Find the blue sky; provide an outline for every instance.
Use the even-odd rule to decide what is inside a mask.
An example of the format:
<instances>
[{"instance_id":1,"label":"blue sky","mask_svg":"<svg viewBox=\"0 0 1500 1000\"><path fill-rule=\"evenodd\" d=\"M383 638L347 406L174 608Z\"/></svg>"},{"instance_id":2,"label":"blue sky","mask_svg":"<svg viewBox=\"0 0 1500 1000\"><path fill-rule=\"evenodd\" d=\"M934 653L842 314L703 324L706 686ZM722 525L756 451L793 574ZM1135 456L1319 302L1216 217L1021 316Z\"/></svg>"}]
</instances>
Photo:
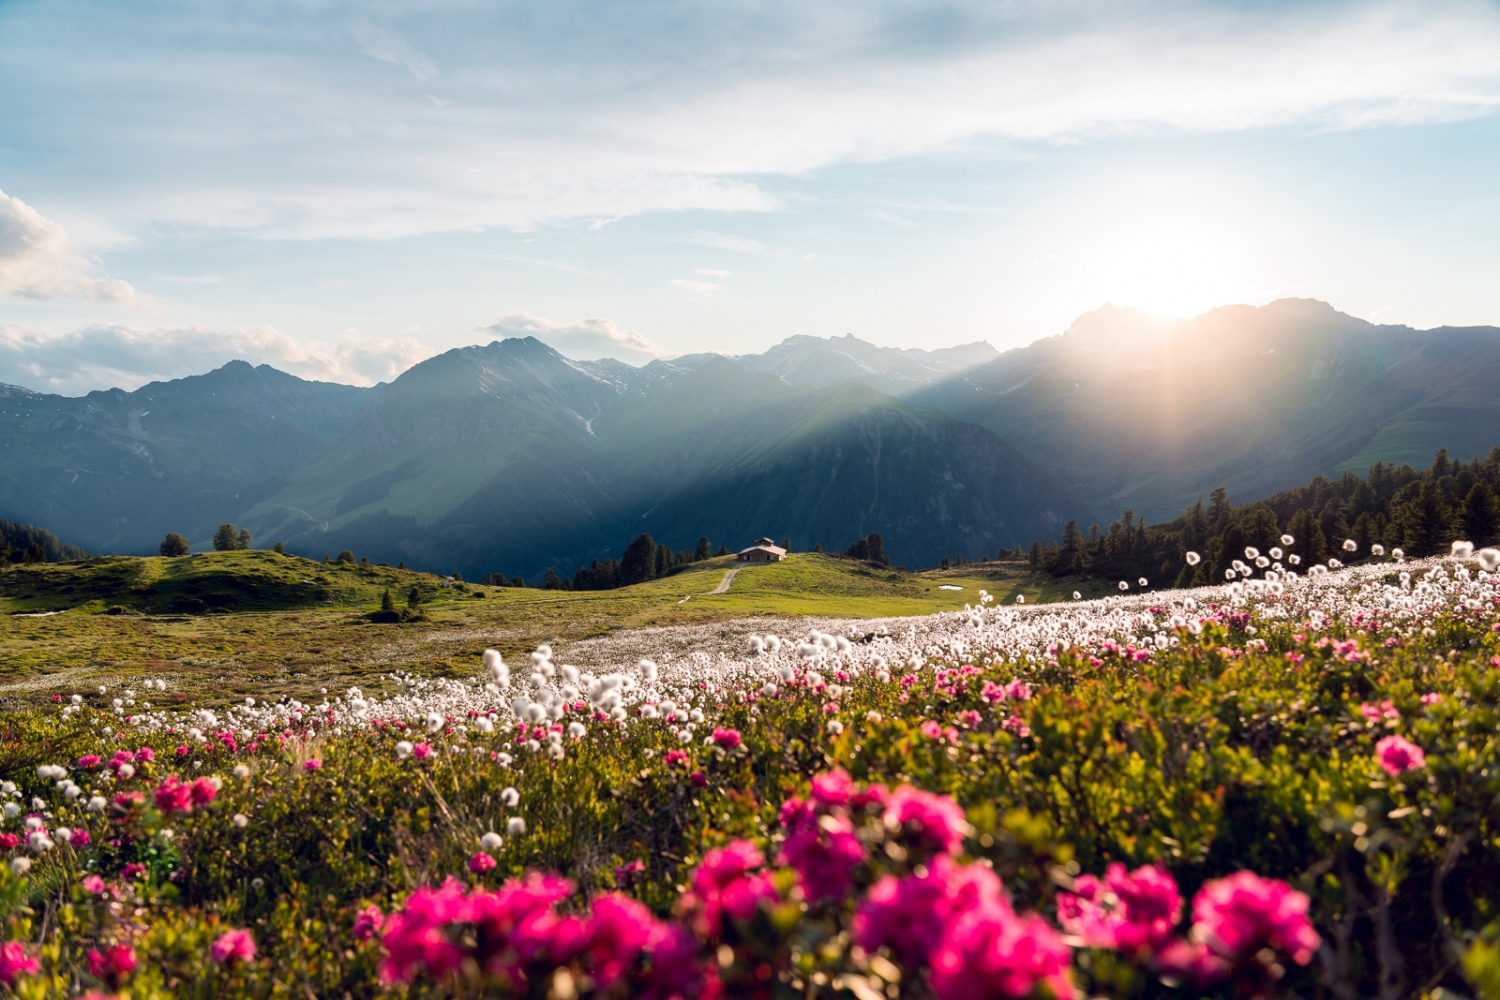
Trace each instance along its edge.
<instances>
[{"instance_id":1,"label":"blue sky","mask_svg":"<svg viewBox=\"0 0 1500 1000\"><path fill-rule=\"evenodd\" d=\"M1219 304L1309 295L1371 320L1416 326L1500 323L1500 5L1485 3L686 3L275 2L241 5L0 1L0 382L70 393L203 371L237 355L313 378L378 381L441 349L531 332L575 356L613 355L632 362L696 351L756 352L792 334L855 335L883 345L933 347L984 339L1002 349L1063 331L1078 314L1108 302L1188 316Z\"/></svg>"}]
</instances>

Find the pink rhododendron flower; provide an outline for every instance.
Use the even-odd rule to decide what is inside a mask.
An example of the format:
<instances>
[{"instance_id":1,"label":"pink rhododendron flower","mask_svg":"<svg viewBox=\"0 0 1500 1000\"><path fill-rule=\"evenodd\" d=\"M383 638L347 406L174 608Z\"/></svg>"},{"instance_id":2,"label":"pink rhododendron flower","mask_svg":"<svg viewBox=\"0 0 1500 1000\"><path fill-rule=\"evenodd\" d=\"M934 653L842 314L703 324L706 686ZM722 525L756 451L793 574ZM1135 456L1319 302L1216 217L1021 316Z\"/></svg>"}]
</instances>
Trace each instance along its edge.
<instances>
[{"instance_id":1,"label":"pink rhododendron flower","mask_svg":"<svg viewBox=\"0 0 1500 1000\"><path fill-rule=\"evenodd\" d=\"M903 784L887 797L883 820L888 828L901 832L916 845L941 853L957 854L968 829L963 810L952 798L932 794Z\"/></svg>"},{"instance_id":2,"label":"pink rhododendron flower","mask_svg":"<svg viewBox=\"0 0 1500 1000\"><path fill-rule=\"evenodd\" d=\"M378 934L384 923L385 917L383 913L377 905L371 904L358 912L353 928L353 935L360 940L368 940Z\"/></svg>"},{"instance_id":3,"label":"pink rhododendron flower","mask_svg":"<svg viewBox=\"0 0 1500 1000\"><path fill-rule=\"evenodd\" d=\"M193 806L201 806L212 802L216 798L217 790L211 780L207 778L199 778L188 786Z\"/></svg>"},{"instance_id":4,"label":"pink rhododendron flower","mask_svg":"<svg viewBox=\"0 0 1500 1000\"><path fill-rule=\"evenodd\" d=\"M715 744L727 750L740 746L742 742L741 734L736 729L725 729L716 727L710 737Z\"/></svg>"},{"instance_id":5,"label":"pink rhododendron flower","mask_svg":"<svg viewBox=\"0 0 1500 1000\"><path fill-rule=\"evenodd\" d=\"M1153 951L1165 945L1171 937L1181 912L1182 899L1175 881L1170 874L1153 865L1144 866L1129 874L1121 863L1110 864L1102 881L1086 874L1075 880L1073 893L1060 893L1057 898L1059 921L1064 929L1094 947L1112 948L1128 952Z\"/></svg>"},{"instance_id":6,"label":"pink rhododendron flower","mask_svg":"<svg viewBox=\"0 0 1500 1000\"><path fill-rule=\"evenodd\" d=\"M81 885L84 890L93 895L100 895L104 893L106 887L103 878L97 875L87 875L81 881Z\"/></svg>"},{"instance_id":7,"label":"pink rhododendron flower","mask_svg":"<svg viewBox=\"0 0 1500 1000\"><path fill-rule=\"evenodd\" d=\"M1434 692L1422 695L1420 699L1421 704L1426 705L1432 705L1442 703L1444 699L1442 694Z\"/></svg>"},{"instance_id":8,"label":"pink rhododendron flower","mask_svg":"<svg viewBox=\"0 0 1500 1000\"><path fill-rule=\"evenodd\" d=\"M0 945L0 983L12 987L19 976L33 974L40 970L40 963L27 954L25 944L17 940Z\"/></svg>"},{"instance_id":9,"label":"pink rhododendron flower","mask_svg":"<svg viewBox=\"0 0 1500 1000\"><path fill-rule=\"evenodd\" d=\"M664 761L668 766L679 767L687 767L690 763L691 759L687 753L681 750L673 749L667 752L664 757Z\"/></svg>"},{"instance_id":10,"label":"pink rhododendron flower","mask_svg":"<svg viewBox=\"0 0 1500 1000\"><path fill-rule=\"evenodd\" d=\"M415 758L420 760L425 759L431 755L432 749L430 745L423 743L418 743L413 747L412 754Z\"/></svg>"},{"instance_id":11,"label":"pink rhododendron flower","mask_svg":"<svg viewBox=\"0 0 1500 1000\"><path fill-rule=\"evenodd\" d=\"M904 877L884 876L872 886L856 912L852 926L855 941L868 952L887 947L906 968L916 968L926 963L930 954L940 943L945 928L957 916L992 898L1005 904L998 877L990 869L979 866L959 867L946 856L939 855L924 873Z\"/></svg>"},{"instance_id":12,"label":"pink rhododendron flower","mask_svg":"<svg viewBox=\"0 0 1500 1000\"><path fill-rule=\"evenodd\" d=\"M991 897L953 919L930 958L930 984L939 1000L990 1000L994 998L1019 998L1029 996L1039 984L1047 985L1055 997L1072 997L1068 971L1071 953L1055 930L1034 913L1019 918L1001 898Z\"/></svg>"},{"instance_id":13,"label":"pink rhododendron flower","mask_svg":"<svg viewBox=\"0 0 1500 1000\"><path fill-rule=\"evenodd\" d=\"M1375 757L1381 768L1391 775L1396 776L1408 771L1425 767L1425 754L1421 747L1398 735L1390 735L1381 739L1377 744L1375 750Z\"/></svg>"},{"instance_id":14,"label":"pink rhododendron flower","mask_svg":"<svg viewBox=\"0 0 1500 1000\"><path fill-rule=\"evenodd\" d=\"M626 886L633 884L636 878L646 870L643 862L637 859L620 866L616 866L614 870L614 877L617 885Z\"/></svg>"},{"instance_id":15,"label":"pink rhododendron flower","mask_svg":"<svg viewBox=\"0 0 1500 1000\"><path fill-rule=\"evenodd\" d=\"M587 945L587 928L580 919L557 916L552 907L572 892L572 884L565 880L533 873L522 880L509 880L495 893L480 888L466 895L462 886L452 879L437 889L423 888L410 895L403 909L387 918L381 940L387 953L381 972L388 981L407 981L421 968L438 980L457 969L468 957L485 974L524 983L529 974L572 962ZM477 942L472 947L463 943L465 939Z\"/></svg>"},{"instance_id":16,"label":"pink rhododendron flower","mask_svg":"<svg viewBox=\"0 0 1500 1000\"><path fill-rule=\"evenodd\" d=\"M1240 871L1226 878L1206 882L1193 901L1193 935L1214 953L1232 963L1268 947L1288 956L1299 965L1307 965L1322 941L1307 917L1309 898L1281 881L1263 878L1247 871Z\"/></svg>"},{"instance_id":17,"label":"pink rhododendron flower","mask_svg":"<svg viewBox=\"0 0 1500 1000\"><path fill-rule=\"evenodd\" d=\"M494 858L486 852L478 851L468 860L468 871L477 874L482 874L491 870L497 866Z\"/></svg>"},{"instance_id":18,"label":"pink rhododendron flower","mask_svg":"<svg viewBox=\"0 0 1500 1000\"><path fill-rule=\"evenodd\" d=\"M780 898L768 875L754 872L763 866L764 860L758 849L749 841L734 841L726 847L709 851L693 876L693 889L681 899L684 910L695 913L700 935L715 940L721 936L724 915L743 920L752 916L763 901L774 902Z\"/></svg>"},{"instance_id":19,"label":"pink rhododendron flower","mask_svg":"<svg viewBox=\"0 0 1500 1000\"><path fill-rule=\"evenodd\" d=\"M176 775L171 775L153 793L155 804L162 812L191 812L193 807L193 793L190 785L182 783Z\"/></svg>"},{"instance_id":20,"label":"pink rhododendron flower","mask_svg":"<svg viewBox=\"0 0 1500 1000\"><path fill-rule=\"evenodd\" d=\"M249 962L255 957L256 951L255 941L248 930L230 930L220 935L213 943L210 949L210 957L216 962L222 964L231 964L242 961Z\"/></svg>"},{"instance_id":21,"label":"pink rhododendron flower","mask_svg":"<svg viewBox=\"0 0 1500 1000\"><path fill-rule=\"evenodd\" d=\"M96 949L89 953L89 965L91 974L107 983L113 988L117 988L133 973L137 966L137 958L132 948L126 944L120 944L109 948L102 953Z\"/></svg>"},{"instance_id":22,"label":"pink rhododendron flower","mask_svg":"<svg viewBox=\"0 0 1500 1000\"><path fill-rule=\"evenodd\" d=\"M90 754L79 757L76 765L81 769L92 770L100 765L101 759L98 755Z\"/></svg>"},{"instance_id":23,"label":"pink rhododendron flower","mask_svg":"<svg viewBox=\"0 0 1500 1000\"><path fill-rule=\"evenodd\" d=\"M819 809L826 810L849 805L857 793L857 788L847 772L840 768L835 768L827 772L814 776L811 782L811 800Z\"/></svg>"},{"instance_id":24,"label":"pink rhododendron flower","mask_svg":"<svg viewBox=\"0 0 1500 1000\"><path fill-rule=\"evenodd\" d=\"M809 895L815 899L838 899L844 895L852 881L853 870L865 859L865 851L854 831L853 823L845 816L825 815L820 819L800 823L784 842L778 861L796 869Z\"/></svg>"},{"instance_id":25,"label":"pink rhododendron flower","mask_svg":"<svg viewBox=\"0 0 1500 1000\"><path fill-rule=\"evenodd\" d=\"M311 772L321 769L322 765L321 759L317 758L310 758L303 763L303 768L305 772Z\"/></svg>"},{"instance_id":26,"label":"pink rhododendron flower","mask_svg":"<svg viewBox=\"0 0 1500 1000\"><path fill-rule=\"evenodd\" d=\"M12 850L19 844L20 839L17 835L9 833L0 833L0 850Z\"/></svg>"},{"instance_id":27,"label":"pink rhododendron flower","mask_svg":"<svg viewBox=\"0 0 1500 1000\"><path fill-rule=\"evenodd\" d=\"M151 762L155 760L156 756L153 749L148 746L140 748L136 751L135 756L136 760L144 762Z\"/></svg>"}]
</instances>

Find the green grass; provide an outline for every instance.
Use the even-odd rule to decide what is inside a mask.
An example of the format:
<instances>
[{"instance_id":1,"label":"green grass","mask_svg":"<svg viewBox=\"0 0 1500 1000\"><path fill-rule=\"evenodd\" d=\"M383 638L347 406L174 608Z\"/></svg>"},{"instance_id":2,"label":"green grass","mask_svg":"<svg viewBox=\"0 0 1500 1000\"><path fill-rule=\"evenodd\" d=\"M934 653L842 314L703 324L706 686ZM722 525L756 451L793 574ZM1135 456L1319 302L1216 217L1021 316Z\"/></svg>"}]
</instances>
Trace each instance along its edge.
<instances>
[{"instance_id":1,"label":"green grass","mask_svg":"<svg viewBox=\"0 0 1500 1000\"><path fill-rule=\"evenodd\" d=\"M955 610L977 601L982 587L1007 604L1023 592L1028 603L1066 598L1073 584L1035 576L1019 564L979 564L933 573L905 574L818 554L797 553L781 564L745 566L728 557L711 559L649 583L612 591L578 592L476 586L445 587L437 576L377 566L330 565L265 550L174 558L113 557L70 563L15 566L0 571L0 705L33 701L51 692L123 677L160 676L193 679L193 696L227 700L267 690L302 697L355 684L369 686L396 669L439 675L468 675L482 649L495 646L508 656L527 653L541 642L579 640L615 629L704 623L755 616L887 617ZM401 605L413 584L421 590L426 621L376 625L365 618L389 587ZM729 568L742 567L727 594L710 595Z\"/></svg>"}]
</instances>

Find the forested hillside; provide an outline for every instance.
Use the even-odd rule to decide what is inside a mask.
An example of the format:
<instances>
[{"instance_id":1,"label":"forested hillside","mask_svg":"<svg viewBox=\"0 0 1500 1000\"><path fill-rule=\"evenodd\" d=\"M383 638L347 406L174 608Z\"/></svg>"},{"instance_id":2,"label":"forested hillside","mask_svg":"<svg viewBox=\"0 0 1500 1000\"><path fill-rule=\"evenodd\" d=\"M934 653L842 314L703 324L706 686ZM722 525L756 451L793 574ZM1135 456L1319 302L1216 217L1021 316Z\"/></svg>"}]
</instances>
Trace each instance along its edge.
<instances>
[{"instance_id":1,"label":"forested hillside","mask_svg":"<svg viewBox=\"0 0 1500 1000\"><path fill-rule=\"evenodd\" d=\"M1086 532L1071 521L1060 540L1034 542L1029 553L1030 562L1059 576L1089 574L1135 582L1144 577L1153 585L1198 586L1222 580L1248 546L1267 554L1276 547L1305 567L1332 557L1351 564L1370 557L1373 544L1415 557L1445 552L1456 539L1484 545L1500 540L1500 447L1496 447L1485 460L1455 461L1442 449L1426 470L1376 463L1363 478L1350 471L1334 481L1320 475L1305 486L1234 507L1222 486L1173 521L1149 525L1129 510L1105 530L1094 524ZM1203 557L1195 567L1185 561L1188 551ZM1355 546L1352 552L1344 548L1351 539Z\"/></svg>"},{"instance_id":2,"label":"forested hillside","mask_svg":"<svg viewBox=\"0 0 1500 1000\"><path fill-rule=\"evenodd\" d=\"M17 563L52 562L86 558L88 553L81 548L63 542L52 532L30 525L0 519L0 564Z\"/></svg>"}]
</instances>

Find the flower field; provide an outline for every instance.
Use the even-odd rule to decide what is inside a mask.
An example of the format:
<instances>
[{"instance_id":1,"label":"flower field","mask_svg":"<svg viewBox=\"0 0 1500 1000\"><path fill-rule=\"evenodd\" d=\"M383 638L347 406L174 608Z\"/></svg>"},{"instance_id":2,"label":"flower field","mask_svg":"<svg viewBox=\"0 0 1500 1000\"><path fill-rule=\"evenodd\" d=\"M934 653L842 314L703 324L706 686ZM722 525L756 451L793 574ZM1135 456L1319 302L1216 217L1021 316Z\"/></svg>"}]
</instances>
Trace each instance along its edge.
<instances>
[{"instance_id":1,"label":"flower field","mask_svg":"<svg viewBox=\"0 0 1500 1000\"><path fill-rule=\"evenodd\" d=\"M847 634L810 633L785 620L732 655L665 645L646 658L586 673L546 646L514 663L488 651L465 679L402 675L318 699L158 707L169 686L159 678L69 692L0 717L1 982L21 997L853 997L1375 997L1500 996L1500 554L1457 544L1451 558L1292 570L1255 551L1221 587L1140 593L1132 580L1114 598L1032 606L981 601L961 612L867 623Z\"/></svg>"}]
</instances>

